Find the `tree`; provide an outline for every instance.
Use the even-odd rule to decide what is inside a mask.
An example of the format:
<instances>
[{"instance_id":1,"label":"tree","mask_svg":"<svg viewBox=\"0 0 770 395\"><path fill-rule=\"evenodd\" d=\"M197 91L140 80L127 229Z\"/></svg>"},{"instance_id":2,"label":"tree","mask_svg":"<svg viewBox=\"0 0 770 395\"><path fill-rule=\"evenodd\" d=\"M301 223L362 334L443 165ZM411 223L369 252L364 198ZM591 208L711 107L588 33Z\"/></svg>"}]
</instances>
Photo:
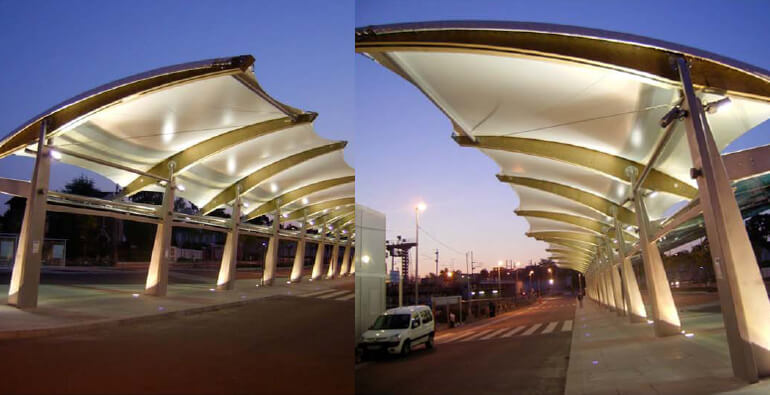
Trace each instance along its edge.
<instances>
[{"instance_id":1,"label":"tree","mask_svg":"<svg viewBox=\"0 0 770 395\"><path fill-rule=\"evenodd\" d=\"M757 262L761 264L765 262L760 262L761 256L763 250L770 250L770 214L760 214L749 218L746 222L746 229L755 254L757 258Z\"/></svg>"},{"instance_id":2,"label":"tree","mask_svg":"<svg viewBox=\"0 0 770 395\"><path fill-rule=\"evenodd\" d=\"M100 191L95 187L94 180L88 177L83 174L67 183L61 192L83 196L92 197L102 197L106 194Z\"/></svg>"}]
</instances>

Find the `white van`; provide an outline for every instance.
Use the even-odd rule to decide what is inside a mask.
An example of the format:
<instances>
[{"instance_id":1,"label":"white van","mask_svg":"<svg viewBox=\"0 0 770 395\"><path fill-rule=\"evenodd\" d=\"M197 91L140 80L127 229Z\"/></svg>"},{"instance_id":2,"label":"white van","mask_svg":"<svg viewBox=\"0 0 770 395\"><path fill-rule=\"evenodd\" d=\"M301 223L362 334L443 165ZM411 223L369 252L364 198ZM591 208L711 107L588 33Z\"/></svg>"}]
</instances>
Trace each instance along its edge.
<instances>
[{"instance_id":1,"label":"white van","mask_svg":"<svg viewBox=\"0 0 770 395\"><path fill-rule=\"evenodd\" d=\"M371 327L361 335L358 347L363 353L378 352L407 355L415 345L424 343L428 349L434 348L435 322L430 307L423 305L415 305L389 309L377 318Z\"/></svg>"}]
</instances>

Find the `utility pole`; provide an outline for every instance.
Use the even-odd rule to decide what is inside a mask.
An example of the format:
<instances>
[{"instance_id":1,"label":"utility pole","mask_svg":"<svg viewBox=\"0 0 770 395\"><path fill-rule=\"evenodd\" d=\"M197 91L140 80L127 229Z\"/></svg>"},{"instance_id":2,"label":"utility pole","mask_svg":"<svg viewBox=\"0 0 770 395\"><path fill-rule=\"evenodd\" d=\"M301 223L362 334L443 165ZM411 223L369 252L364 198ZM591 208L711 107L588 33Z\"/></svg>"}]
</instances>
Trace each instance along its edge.
<instances>
[{"instance_id":1,"label":"utility pole","mask_svg":"<svg viewBox=\"0 0 770 395\"><path fill-rule=\"evenodd\" d=\"M439 263L439 251L437 248L435 252L436 257L435 261L436 267L436 275L438 278L439 274L439 267L438 269Z\"/></svg>"}]
</instances>

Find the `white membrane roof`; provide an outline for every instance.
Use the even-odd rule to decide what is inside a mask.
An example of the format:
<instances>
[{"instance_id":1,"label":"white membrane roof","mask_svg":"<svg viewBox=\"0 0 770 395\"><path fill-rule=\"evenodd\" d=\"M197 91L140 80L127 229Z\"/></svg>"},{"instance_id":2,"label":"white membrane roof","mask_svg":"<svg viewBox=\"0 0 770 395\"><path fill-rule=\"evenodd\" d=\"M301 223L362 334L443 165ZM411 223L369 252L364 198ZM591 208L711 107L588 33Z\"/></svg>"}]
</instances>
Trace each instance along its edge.
<instances>
[{"instance_id":1,"label":"white membrane roof","mask_svg":"<svg viewBox=\"0 0 770 395\"><path fill-rule=\"evenodd\" d=\"M315 113L299 110L281 103L269 96L257 82L252 69L254 58L249 55L182 64L146 72L99 87L60 104L29 121L0 141L0 158L11 154L28 155L36 149L42 119L49 121L47 132L48 145L62 154L60 161L98 172L123 187L123 195L128 196L143 190L163 191L155 179L119 168L124 167L167 178L169 174L168 162L175 162L174 176L184 189L175 193L202 209L204 214L233 203L237 184L241 186L241 197L248 205L243 214L263 205L275 207L274 199L290 191L328 180L351 179L345 183L318 187L279 204L282 210L300 210L305 206L352 196L354 170L345 162L342 151L347 143L328 140L318 135L313 128ZM113 167L93 162L92 158L118 165Z\"/></svg>"},{"instance_id":2,"label":"white membrane roof","mask_svg":"<svg viewBox=\"0 0 770 395\"><path fill-rule=\"evenodd\" d=\"M631 187L622 170L630 164L642 168L648 163L663 132L659 120L680 101L681 84L671 62L672 56L683 56L690 62L693 81L704 104L729 96L732 105L707 116L717 144L721 149L752 128L770 118L770 72L704 51L637 36L568 26L531 23L451 21L363 27L356 30L356 51L380 63L415 85L451 120L458 144L477 147L500 166L499 178L510 183L520 200L519 210L536 210L574 215L611 223L605 212L585 203L599 196L608 204L624 205ZM682 121L674 125L673 136L654 165L655 181L648 178L643 186L648 213L653 220L665 218L685 202L697 197L697 184L688 176L692 163ZM527 217L532 230L577 230L572 223ZM635 216L628 215L620 222L635 225ZM536 185L518 180L523 178L544 182ZM626 214L632 214L631 204L625 204Z\"/></svg>"}]
</instances>

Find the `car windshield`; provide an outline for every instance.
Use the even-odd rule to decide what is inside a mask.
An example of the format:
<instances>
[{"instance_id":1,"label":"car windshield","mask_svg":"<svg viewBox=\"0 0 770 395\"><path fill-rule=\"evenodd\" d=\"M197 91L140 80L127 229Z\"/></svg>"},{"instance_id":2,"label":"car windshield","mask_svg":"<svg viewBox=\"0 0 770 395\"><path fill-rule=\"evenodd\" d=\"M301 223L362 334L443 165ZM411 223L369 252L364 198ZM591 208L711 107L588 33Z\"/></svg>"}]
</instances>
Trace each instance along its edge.
<instances>
[{"instance_id":1,"label":"car windshield","mask_svg":"<svg viewBox=\"0 0 770 395\"><path fill-rule=\"evenodd\" d=\"M392 329L405 329L409 327L411 316L407 314L396 314L394 315L382 315L377 318L373 325L371 329L375 330Z\"/></svg>"}]
</instances>

